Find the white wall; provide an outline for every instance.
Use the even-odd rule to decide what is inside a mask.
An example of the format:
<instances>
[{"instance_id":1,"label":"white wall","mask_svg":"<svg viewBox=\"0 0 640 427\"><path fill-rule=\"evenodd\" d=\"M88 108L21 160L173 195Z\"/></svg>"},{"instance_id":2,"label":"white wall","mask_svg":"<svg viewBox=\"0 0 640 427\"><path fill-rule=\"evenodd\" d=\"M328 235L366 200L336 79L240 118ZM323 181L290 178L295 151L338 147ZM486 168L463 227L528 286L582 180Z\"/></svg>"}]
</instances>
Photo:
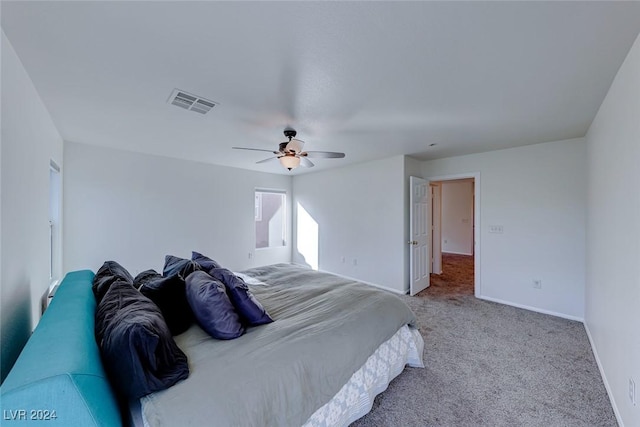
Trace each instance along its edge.
<instances>
[{"instance_id":1,"label":"white wall","mask_svg":"<svg viewBox=\"0 0 640 427\"><path fill-rule=\"evenodd\" d=\"M314 173L295 176L293 180L295 211L300 205L318 225L318 268L402 292L405 288L404 235L404 156L395 157ZM305 262L304 256L294 247L293 262ZM304 237L301 229L298 236L313 240L312 236Z\"/></svg>"},{"instance_id":2,"label":"white wall","mask_svg":"<svg viewBox=\"0 0 640 427\"><path fill-rule=\"evenodd\" d=\"M283 190L287 192L288 205L287 210L290 219L291 180L289 176L255 172L220 166L65 142L65 158L64 205L65 225L64 236L65 270L88 269L96 271L105 260L113 259L119 262L133 274L149 268L161 271L166 253L188 258L194 249L217 260L230 269L239 270L254 266L291 260L291 245L279 248L255 250L254 191L256 187Z\"/></svg>"},{"instance_id":3,"label":"white wall","mask_svg":"<svg viewBox=\"0 0 640 427\"><path fill-rule=\"evenodd\" d=\"M627 426L640 426L640 161L640 36L636 41L617 75L586 136L588 155L587 275L585 322L620 424ZM638 404L633 406L628 397L628 378L635 379Z\"/></svg>"},{"instance_id":4,"label":"white wall","mask_svg":"<svg viewBox=\"0 0 640 427\"><path fill-rule=\"evenodd\" d=\"M481 297L571 318L582 319L584 314L584 280L585 262L586 146L582 138L424 162L422 175L427 178L469 173L480 173L480 179L480 281ZM504 230L502 234L489 233L489 225L502 225ZM542 289L533 289L533 279L542 279Z\"/></svg>"},{"instance_id":5,"label":"white wall","mask_svg":"<svg viewBox=\"0 0 640 427\"><path fill-rule=\"evenodd\" d=\"M1 298L1 341L2 358L1 377L4 378L39 318L40 308L39 299L49 286L49 166L51 158L62 167L62 140L48 112L9 41L2 31L2 64L1 68L2 106L1 131L2 147L1 162L1 245L2 249L0 286Z\"/></svg>"},{"instance_id":6,"label":"white wall","mask_svg":"<svg viewBox=\"0 0 640 427\"><path fill-rule=\"evenodd\" d=\"M442 251L444 252L467 255L473 255L473 182L472 180L457 180L453 181L443 181L441 185L441 211Z\"/></svg>"}]
</instances>

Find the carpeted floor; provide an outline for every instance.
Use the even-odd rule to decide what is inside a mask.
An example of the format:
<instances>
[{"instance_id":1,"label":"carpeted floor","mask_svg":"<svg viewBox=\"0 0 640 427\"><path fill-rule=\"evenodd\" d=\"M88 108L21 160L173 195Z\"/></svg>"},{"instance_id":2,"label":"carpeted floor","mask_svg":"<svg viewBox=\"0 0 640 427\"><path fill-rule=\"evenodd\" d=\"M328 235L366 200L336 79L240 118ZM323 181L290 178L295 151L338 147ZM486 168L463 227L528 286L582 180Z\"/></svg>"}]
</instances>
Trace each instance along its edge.
<instances>
[{"instance_id":1,"label":"carpeted floor","mask_svg":"<svg viewBox=\"0 0 640 427\"><path fill-rule=\"evenodd\" d=\"M442 253L442 274L430 274L430 286L418 294L418 296L441 296L474 295L474 256Z\"/></svg>"},{"instance_id":2,"label":"carpeted floor","mask_svg":"<svg viewBox=\"0 0 640 427\"><path fill-rule=\"evenodd\" d=\"M426 369L406 368L375 401L371 412L354 423L352 427L389 426L499 426L520 427L617 426L616 421L584 329L581 323L477 299L471 295L433 296L428 293L422 297L403 297L417 316L417 323L425 342L424 357Z\"/></svg>"}]
</instances>

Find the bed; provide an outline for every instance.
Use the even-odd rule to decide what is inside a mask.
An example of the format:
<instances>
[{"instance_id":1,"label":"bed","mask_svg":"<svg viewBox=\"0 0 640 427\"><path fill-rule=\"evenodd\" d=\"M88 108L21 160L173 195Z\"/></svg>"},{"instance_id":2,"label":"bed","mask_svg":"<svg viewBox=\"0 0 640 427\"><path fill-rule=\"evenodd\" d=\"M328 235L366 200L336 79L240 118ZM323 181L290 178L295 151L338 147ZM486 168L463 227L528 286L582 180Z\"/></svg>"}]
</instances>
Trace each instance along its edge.
<instances>
[{"instance_id":1,"label":"bed","mask_svg":"<svg viewBox=\"0 0 640 427\"><path fill-rule=\"evenodd\" d=\"M415 327L413 314L402 300L389 292L333 275L315 271L293 264L278 264L240 272L251 291L273 318L273 323L251 328L241 337L230 341L213 340L195 324L186 332L174 338L189 359L190 377L167 389L145 396L140 401L143 425L153 427L183 425L281 426L345 426L370 411L374 399L405 366L423 367L422 356L423 340Z\"/></svg>"},{"instance_id":2,"label":"bed","mask_svg":"<svg viewBox=\"0 0 640 427\"><path fill-rule=\"evenodd\" d=\"M242 337L226 341L214 340L196 325L175 336L175 341L188 358L188 377L163 390L126 403L115 384L96 340L96 318L100 308L92 290L96 275L88 270L69 272L60 285L50 305L0 388L0 405L6 422L19 421L20 425L38 425L45 421L67 427L138 425L151 426L345 426L370 411L374 399L407 366L422 367L423 340L415 328L413 314L398 296L361 283L291 264L280 264L248 270L239 274L247 281L251 291L273 318L273 323L248 328Z\"/></svg>"}]
</instances>

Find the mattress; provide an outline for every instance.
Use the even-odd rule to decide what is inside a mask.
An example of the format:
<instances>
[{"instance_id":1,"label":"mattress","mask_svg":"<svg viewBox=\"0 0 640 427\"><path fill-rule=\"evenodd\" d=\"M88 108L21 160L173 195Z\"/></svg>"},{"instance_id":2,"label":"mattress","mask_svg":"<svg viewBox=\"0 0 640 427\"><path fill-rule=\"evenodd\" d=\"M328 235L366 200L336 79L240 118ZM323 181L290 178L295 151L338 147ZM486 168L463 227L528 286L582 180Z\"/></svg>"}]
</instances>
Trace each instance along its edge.
<instances>
[{"instance_id":1,"label":"mattress","mask_svg":"<svg viewBox=\"0 0 640 427\"><path fill-rule=\"evenodd\" d=\"M253 279L249 283L252 292L274 319L273 323L248 329L242 337L229 341L215 341L196 325L176 338L176 342L188 356L191 373L189 378L168 389L145 397L140 400L144 424L151 427L179 425L288 426L326 426L347 425L370 410L374 396L385 389L390 380L401 372L405 365L422 367L422 339L413 325L415 319L412 312L400 298L387 292L343 278L290 264L282 264L244 271Z\"/></svg>"}]
</instances>

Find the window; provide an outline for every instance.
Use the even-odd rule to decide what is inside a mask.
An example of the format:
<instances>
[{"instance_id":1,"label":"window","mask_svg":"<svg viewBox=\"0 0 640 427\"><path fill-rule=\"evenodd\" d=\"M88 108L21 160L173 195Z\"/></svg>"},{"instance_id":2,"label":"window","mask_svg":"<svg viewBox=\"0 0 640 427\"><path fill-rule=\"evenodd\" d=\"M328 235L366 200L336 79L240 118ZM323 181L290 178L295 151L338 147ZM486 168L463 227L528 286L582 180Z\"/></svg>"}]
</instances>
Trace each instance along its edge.
<instances>
[{"instance_id":1,"label":"window","mask_svg":"<svg viewBox=\"0 0 640 427\"><path fill-rule=\"evenodd\" d=\"M61 220L60 216L61 186L60 167L54 162L50 160L49 181L49 272L50 280L53 281L60 278L61 273L60 269L61 259Z\"/></svg>"},{"instance_id":2,"label":"window","mask_svg":"<svg viewBox=\"0 0 640 427\"><path fill-rule=\"evenodd\" d=\"M255 190L255 197L254 213L256 236L256 249L262 248L281 247L286 246L286 196L285 192L273 191Z\"/></svg>"}]
</instances>

